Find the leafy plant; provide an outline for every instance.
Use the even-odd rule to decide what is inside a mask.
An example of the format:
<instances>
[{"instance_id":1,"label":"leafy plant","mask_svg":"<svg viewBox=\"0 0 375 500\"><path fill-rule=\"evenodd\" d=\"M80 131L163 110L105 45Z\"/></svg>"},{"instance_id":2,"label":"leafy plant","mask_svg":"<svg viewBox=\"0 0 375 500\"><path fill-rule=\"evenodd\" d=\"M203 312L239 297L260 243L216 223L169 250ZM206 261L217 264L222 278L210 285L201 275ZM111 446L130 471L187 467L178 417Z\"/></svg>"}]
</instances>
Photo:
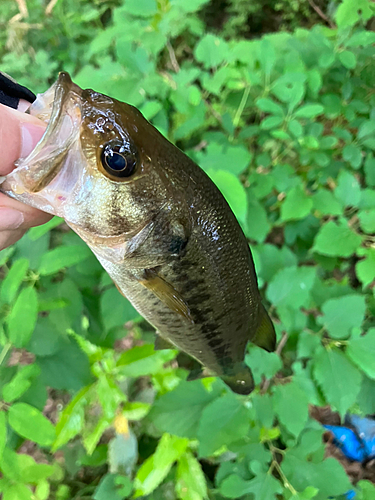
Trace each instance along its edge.
<instances>
[{"instance_id":1,"label":"leafy plant","mask_svg":"<svg viewBox=\"0 0 375 500\"><path fill-rule=\"evenodd\" d=\"M47 17L39 1L28 1L29 18L16 19L16 4L7 0L1 12L1 68L34 90L43 91L62 69L70 71L78 85L95 89L139 107L147 119L198 162L222 190L251 243L260 284L278 332L278 352L270 354L250 345L246 360L253 369L257 386L251 397L235 396L218 378L186 382L188 361L174 350L153 351L154 332L119 293L89 250L59 219L32 230L16 245L0 253L0 391L0 487L4 500L163 498L187 500L236 498L322 500L343 495L353 487L341 463L333 458L324 459L323 428L315 418L317 408L328 404L343 417L348 410L362 414L375 413L375 295L375 102L373 84L374 33L363 28L375 11L371 1L345 0L337 6L334 29L318 25L311 28L268 34L251 41L207 31L202 11L208 0L146 0L57 2ZM355 486L359 500L375 498L375 488L370 481L361 481Z\"/></svg>"}]
</instances>

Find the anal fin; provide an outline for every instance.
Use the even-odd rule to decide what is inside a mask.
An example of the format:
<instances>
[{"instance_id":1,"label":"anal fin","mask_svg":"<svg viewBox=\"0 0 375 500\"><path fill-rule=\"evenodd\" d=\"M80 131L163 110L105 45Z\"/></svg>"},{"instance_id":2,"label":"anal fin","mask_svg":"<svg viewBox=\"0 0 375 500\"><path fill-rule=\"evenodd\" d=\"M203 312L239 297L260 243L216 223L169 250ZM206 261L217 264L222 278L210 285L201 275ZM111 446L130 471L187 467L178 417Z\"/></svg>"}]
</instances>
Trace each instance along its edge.
<instances>
[{"instance_id":1,"label":"anal fin","mask_svg":"<svg viewBox=\"0 0 375 500\"><path fill-rule=\"evenodd\" d=\"M251 342L269 352L274 351L276 347L276 335L275 331L274 326L268 314L263 305L261 305L260 314L261 317L259 325L254 336L251 340Z\"/></svg>"}]
</instances>

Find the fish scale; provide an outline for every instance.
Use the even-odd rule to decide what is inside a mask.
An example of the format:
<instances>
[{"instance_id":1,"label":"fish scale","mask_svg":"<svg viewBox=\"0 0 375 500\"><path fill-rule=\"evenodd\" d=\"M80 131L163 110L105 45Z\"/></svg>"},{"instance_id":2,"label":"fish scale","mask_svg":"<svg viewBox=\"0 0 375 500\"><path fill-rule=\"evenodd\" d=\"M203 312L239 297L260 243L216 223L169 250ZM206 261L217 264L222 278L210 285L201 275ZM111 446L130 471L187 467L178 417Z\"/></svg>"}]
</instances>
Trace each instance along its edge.
<instances>
[{"instance_id":1,"label":"fish scale","mask_svg":"<svg viewBox=\"0 0 375 500\"><path fill-rule=\"evenodd\" d=\"M66 222L89 245L120 291L155 328L161 337L198 360L208 370L220 376L236 392L247 395L254 387L251 370L244 363L246 344L251 341L268 350L275 348L275 330L261 302L254 266L249 246L240 226L224 197L208 176L189 158L160 134L135 108L88 89L84 91L74 84L66 73L62 73L52 88L40 96L29 112L47 120L53 99L52 114L44 137L28 158L20 160L16 169L8 176L2 189L10 196L36 207L65 218ZM59 134L59 125L64 122L64 132Z\"/></svg>"}]
</instances>

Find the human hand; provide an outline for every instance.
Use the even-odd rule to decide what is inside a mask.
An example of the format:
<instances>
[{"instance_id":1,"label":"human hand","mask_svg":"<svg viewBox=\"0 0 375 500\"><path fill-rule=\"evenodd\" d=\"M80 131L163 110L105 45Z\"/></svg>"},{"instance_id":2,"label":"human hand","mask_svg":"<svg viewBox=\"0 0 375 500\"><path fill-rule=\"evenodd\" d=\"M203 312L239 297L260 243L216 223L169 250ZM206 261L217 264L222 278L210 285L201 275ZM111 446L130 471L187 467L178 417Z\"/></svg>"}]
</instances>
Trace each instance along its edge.
<instances>
[{"instance_id":1,"label":"human hand","mask_svg":"<svg viewBox=\"0 0 375 500\"><path fill-rule=\"evenodd\" d=\"M23 112L30 104L23 100L19 101L18 110L0 104L0 176L8 175L14 168L14 162L21 157L25 157L32 151L43 134L47 125L36 118ZM0 193L0 250L18 241L29 228L47 222L52 216L8 197L4 194Z\"/></svg>"}]
</instances>

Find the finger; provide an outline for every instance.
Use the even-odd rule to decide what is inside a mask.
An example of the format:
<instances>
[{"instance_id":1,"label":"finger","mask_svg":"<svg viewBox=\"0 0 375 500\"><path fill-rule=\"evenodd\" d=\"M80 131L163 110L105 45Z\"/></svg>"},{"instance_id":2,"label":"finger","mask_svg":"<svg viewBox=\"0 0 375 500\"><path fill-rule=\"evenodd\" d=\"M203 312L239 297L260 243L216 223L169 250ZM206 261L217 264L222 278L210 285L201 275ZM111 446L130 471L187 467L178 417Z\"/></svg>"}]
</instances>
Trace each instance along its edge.
<instances>
[{"instance_id":1,"label":"finger","mask_svg":"<svg viewBox=\"0 0 375 500\"><path fill-rule=\"evenodd\" d=\"M24 230L12 230L14 231L8 230L10 231L4 231L0 232L0 251L9 246L14 244L15 243L22 237L25 232Z\"/></svg>"},{"instance_id":2,"label":"finger","mask_svg":"<svg viewBox=\"0 0 375 500\"><path fill-rule=\"evenodd\" d=\"M52 216L46 213L24 204L5 195L0 192L0 231L16 230L19 229L23 230L46 223Z\"/></svg>"},{"instance_id":3,"label":"finger","mask_svg":"<svg viewBox=\"0 0 375 500\"><path fill-rule=\"evenodd\" d=\"M30 115L21 112L0 104L0 149L1 153L0 162L0 175L5 175L14 169L14 162L20 157L25 157L33 150L45 131L46 125L40 120Z\"/></svg>"}]
</instances>

